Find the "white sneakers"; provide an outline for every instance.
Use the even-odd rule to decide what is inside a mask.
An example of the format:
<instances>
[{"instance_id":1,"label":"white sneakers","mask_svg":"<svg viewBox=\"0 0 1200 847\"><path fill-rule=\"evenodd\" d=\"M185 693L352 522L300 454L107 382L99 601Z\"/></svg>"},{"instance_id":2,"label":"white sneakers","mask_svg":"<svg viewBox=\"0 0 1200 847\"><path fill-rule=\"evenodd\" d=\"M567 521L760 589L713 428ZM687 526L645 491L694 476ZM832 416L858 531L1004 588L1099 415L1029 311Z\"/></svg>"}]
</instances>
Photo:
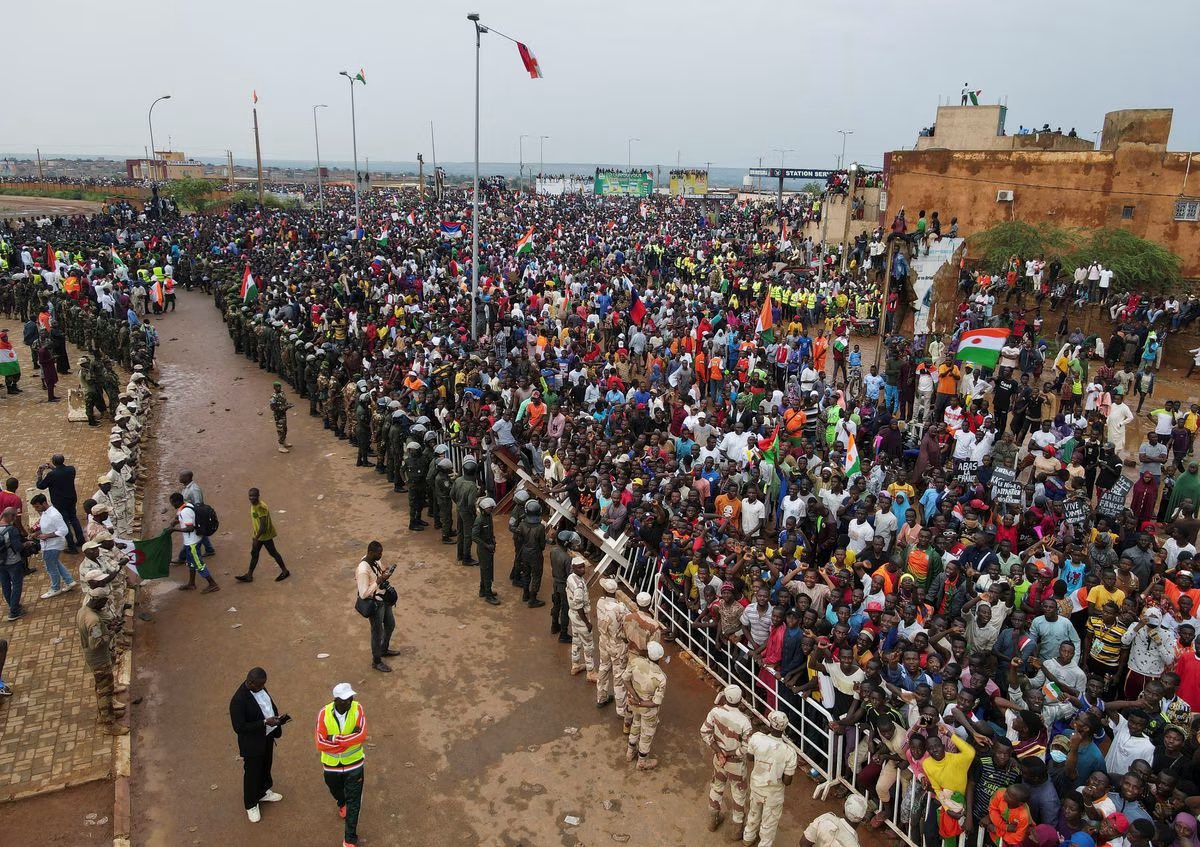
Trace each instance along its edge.
<instances>
[{"instance_id":1,"label":"white sneakers","mask_svg":"<svg viewBox=\"0 0 1200 847\"><path fill-rule=\"evenodd\" d=\"M67 593L74 589L78 586L78 582L73 582L56 591L54 590L50 590L40 595L41 599L50 599L61 594Z\"/></svg>"},{"instance_id":2,"label":"white sneakers","mask_svg":"<svg viewBox=\"0 0 1200 847\"><path fill-rule=\"evenodd\" d=\"M259 806L258 805L246 810L248 818L251 823L258 823L261 819L261 812ZM269 789L260 800L260 802L277 802L283 799L282 795Z\"/></svg>"}]
</instances>

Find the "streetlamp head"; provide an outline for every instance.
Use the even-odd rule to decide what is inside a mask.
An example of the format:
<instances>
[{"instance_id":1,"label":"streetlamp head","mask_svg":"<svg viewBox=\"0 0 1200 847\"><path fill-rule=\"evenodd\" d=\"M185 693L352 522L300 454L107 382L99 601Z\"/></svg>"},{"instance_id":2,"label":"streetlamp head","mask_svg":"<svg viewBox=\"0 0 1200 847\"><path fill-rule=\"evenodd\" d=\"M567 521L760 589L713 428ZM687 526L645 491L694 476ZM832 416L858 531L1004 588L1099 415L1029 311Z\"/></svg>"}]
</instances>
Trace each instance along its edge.
<instances>
[{"instance_id":1,"label":"streetlamp head","mask_svg":"<svg viewBox=\"0 0 1200 847\"><path fill-rule=\"evenodd\" d=\"M477 23L480 19L480 13L468 13L467 18L470 21Z\"/></svg>"},{"instance_id":2,"label":"streetlamp head","mask_svg":"<svg viewBox=\"0 0 1200 847\"><path fill-rule=\"evenodd\" d=\"M315 104L313 108L315 109L318 108L326 108L329 106L326 104Z\"/></svg>"},{"instance_id":3,"label":"streetlamp head","mask_svg":"<svg viewBox=\"0 0 1200 847\"><path fill-rule=\"evenodd\" d=\"M171 99L171 95L169 94L168 95L164 95L159 99Z\"/></svg>"},{"instance_id":4,"label":"streetlamp head","mask_svg":"<svg viewBox=\"0 0 1200 847\"><path fill-rule=\"evenodd\" d=\"M346 71L342 71L338 74L349 78L350 78L351 75Z\"/></svg>"}]
</instances>

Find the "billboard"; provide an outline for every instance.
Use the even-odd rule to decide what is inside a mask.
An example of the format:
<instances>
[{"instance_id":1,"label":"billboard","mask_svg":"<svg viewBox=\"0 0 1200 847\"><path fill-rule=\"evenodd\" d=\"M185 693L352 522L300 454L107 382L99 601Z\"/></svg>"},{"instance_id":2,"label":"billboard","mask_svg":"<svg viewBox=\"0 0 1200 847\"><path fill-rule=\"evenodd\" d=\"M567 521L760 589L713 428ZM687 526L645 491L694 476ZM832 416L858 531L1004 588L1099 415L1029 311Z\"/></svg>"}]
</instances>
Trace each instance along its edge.
<instances>
[{"instance_id":1,"label":"billboard","mask_svg":"<svg viewBox=\"0 0 1200 847\"><path fill-rule=\"evenodd\" d=\"M586 176L566 175L557 176L537 176L534 189L537 194L554 196L566 194L581 194L593 188L593 179Z\"/></svg>"},{"instance_id":2,"label":"billboard","mask_svg":"<svg viewBox=\"0 0 1200 847\"><path fill-rule=\"evenodd\" d=\"M596 195L611 196L636 196L643 197L650 196L653 192L653 180L652 173L648 171L624 171L604 169L596 169L594 181L594 191Z\"/></svg>"},{"instance_id":3,"label":"billboard","mask_svg":"<svg viewBox=\"0 0 1200 847\"><path fill-rule=\"evenodd\" d=\"M708 171L700 169L675 169L670 171L669 189L671 196L702 196L708 193Z\"/></svg>"}]
</instances>

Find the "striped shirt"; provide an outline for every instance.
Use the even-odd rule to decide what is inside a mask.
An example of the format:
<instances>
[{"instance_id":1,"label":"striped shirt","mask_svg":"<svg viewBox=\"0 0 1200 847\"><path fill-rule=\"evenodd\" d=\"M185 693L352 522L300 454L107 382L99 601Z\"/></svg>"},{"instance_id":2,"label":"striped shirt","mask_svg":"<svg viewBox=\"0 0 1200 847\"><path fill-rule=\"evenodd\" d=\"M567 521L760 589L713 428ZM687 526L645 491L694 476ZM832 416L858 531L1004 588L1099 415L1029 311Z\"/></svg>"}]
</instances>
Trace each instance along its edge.
<instances>
[{"instance_id":1,"label":"striped shirt","mask_svg":"<svg viewBox=\"0 0 1200 847\"><path fill-rule=\"evenodd\" d=\"M1105 624L1102 617L1098 615L1091 615L1087 623L1087 631L1092 638L1089 654L1090 658L1099 663L1115 669L1119 666L1120 657L1123 649L1122 638L1127 628L1127 624L1122 623L1119 619L1110 626Z\"/></svg>"}]
</instances>

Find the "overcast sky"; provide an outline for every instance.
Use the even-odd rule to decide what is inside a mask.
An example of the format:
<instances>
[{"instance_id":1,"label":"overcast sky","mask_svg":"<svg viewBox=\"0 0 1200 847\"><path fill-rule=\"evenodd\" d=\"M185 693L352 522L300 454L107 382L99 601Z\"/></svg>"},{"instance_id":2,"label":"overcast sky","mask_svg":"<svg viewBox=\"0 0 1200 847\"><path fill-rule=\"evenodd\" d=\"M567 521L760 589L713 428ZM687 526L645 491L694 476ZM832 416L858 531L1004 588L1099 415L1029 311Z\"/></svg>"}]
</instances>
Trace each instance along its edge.
<instances>
[{"instance_id":1,"label":"overcast sky","mask_svg":"<svg viewBox=\"0 0 1200 847\"><path fill-rule=\"evenodd\" d=\"M327 103L320 116L323 160L351 159L349 87L338 71L364 69L368 85L356 90L360 160L412 160L419 150L430 160L429 121L435 122L439 161L472 159L474 39L466 12L529 44L542 64L545 79L529 80L513 44L493 35L483 36L481 158L485 161L517 161L519 135L526 134L525 161L538 161L538 135L546 135L546 162L626 162L626 138L635 137L634 164L704 165L739 167L780 160L771 148L789 148L788 165L832 168L842 141L836 130L850 129L846 160L881 165L883 150L913 145L918 130L932 122L940 96L957 98L963 81L983 90L983 103L1008 98L1010 132L1020 124L1075 127L1084 138L1101 127L1105 110L1135 107L1175 107L1171 149L1200 149L1200 101L1188 66L1200 20L1197 0L1013 0L979 3L910 4L892 0L604 0L505 0L372 4L310 0L208 0L204 2L49 0L7 4L4 27L39 46L37 67L9 68L8 96L20 98L0 122L0 154L43 151L140 157L148 143L146 108L161 93L174 96L154 109L155 142L198 156L252 157L251 91L257 89L264 159L313 159L312 104Z\"/></svg>"}]
</instances>

